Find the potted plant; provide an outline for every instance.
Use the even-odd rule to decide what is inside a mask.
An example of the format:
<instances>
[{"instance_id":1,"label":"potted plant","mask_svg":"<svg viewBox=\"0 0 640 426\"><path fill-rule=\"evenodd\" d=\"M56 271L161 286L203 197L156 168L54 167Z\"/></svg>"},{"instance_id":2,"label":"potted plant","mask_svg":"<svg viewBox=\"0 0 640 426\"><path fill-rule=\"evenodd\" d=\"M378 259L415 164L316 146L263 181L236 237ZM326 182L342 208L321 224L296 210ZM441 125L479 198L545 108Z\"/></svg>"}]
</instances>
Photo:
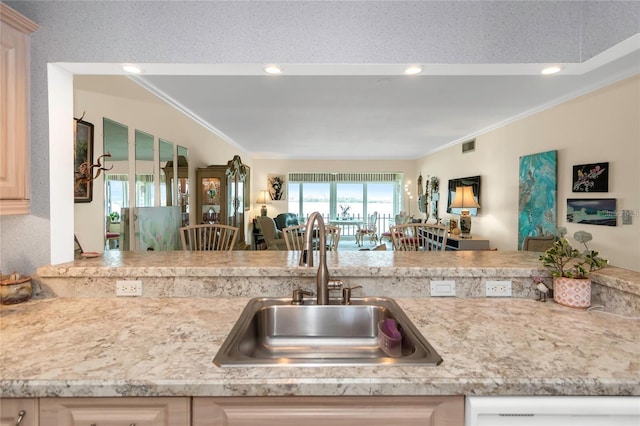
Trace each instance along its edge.
<instances>
[{"instance_id":1,"label":"potted plant","mask_svg":"<svg viewBox=\"0 0 640 426\"><path fill-rule=\"evenodd\" d=\"M581 252L573 247L564 236L566 232L566 228L559 228L560 236L556 242L539 257L544 266L549 270L553 278L554 299L557 303L567 306L581 308L588 308L591 303L591 281L588 277L590 272L604 267L608 264L608 260L600 257L598 252L589 249L586 243L592 240L592 235L584 231L577 231L574 235L574 239L585 246L585 250Z\"/></svg>"},{"instance_id":2,"label":"potted plant","mask_svg":"<svg viewBox=\"0 0 640 426\"><path fill-rule=\"evenodd\" d=\"M120 216L118 212L114 211L109 214L109 215L111 222L118 222L120 218Z\"/></svg>"}]
</instances>

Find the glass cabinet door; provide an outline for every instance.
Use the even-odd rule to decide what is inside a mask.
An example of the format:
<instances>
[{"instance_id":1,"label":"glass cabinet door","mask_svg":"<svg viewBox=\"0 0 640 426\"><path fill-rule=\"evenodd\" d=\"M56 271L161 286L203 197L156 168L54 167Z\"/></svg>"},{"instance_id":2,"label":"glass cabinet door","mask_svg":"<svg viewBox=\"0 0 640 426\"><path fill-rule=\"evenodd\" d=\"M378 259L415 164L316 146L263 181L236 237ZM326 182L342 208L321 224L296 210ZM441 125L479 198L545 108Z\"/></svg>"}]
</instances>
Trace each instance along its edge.
<instances>
[{"instance_id":1,"label":"glass cabinet door","mask_svg":"<svg viewBox=\"0 0 640 426\"><path fill-rule=\"evenodd\" d=\"M217 177L203 177L200 181L201 200L203 200L201 208L202 220L205 223L220 223L219 215L221 208L221 179Z\"/></svg>"},{"instance_id":2,"label":"glass cabinet door","mask_svg":"<svg viewBox=\"0 0 640 426\"><path fill-rule=\"evenodd\" d=\"M227 205L225 167L218 165L212 165L205 168L200 168L196 170L196 190L197 188L196 200L197 208L195 212L197 223L218 223L227 224L226 219Z\"/></svg>"}]
</instances>

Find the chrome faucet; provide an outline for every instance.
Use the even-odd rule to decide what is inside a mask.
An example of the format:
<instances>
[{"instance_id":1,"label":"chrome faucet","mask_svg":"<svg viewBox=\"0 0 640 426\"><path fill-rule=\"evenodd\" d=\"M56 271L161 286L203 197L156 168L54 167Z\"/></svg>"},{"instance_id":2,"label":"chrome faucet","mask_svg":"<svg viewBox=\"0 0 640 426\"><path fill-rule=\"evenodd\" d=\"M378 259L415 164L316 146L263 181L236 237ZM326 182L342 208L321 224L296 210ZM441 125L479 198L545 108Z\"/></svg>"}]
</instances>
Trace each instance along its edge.
<instances>
[{"instance_id":1,"label":"chrome faucet","mask_svg":"<svg viewBox=\"0 0 640 426\"><path fill-rule=\"evenodd\" d=\"M324 305L329 304L329 273L326 258L326 234L324 221L319 212L314 212L308 217L307 224L305 231L303 248L300 257L299 266L313 266L313 242L314 226L317 222L319 242L319 262L317 276L317 305Z\"/></svg>"}]
</instances>

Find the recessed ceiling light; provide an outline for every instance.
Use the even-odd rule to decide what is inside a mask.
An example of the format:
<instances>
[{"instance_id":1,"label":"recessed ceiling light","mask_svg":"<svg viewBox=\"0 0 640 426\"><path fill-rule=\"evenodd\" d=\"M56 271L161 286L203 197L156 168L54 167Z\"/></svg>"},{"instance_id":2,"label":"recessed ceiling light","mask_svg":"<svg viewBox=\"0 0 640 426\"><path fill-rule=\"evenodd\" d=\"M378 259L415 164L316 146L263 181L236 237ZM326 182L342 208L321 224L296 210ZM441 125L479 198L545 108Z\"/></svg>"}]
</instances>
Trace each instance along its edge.
<instances>
[{"instance_id":1,"label":"recessed ceiling light","mask_svg":"<svg viewBox=\"0 0 640 426\"><path fill-rule=\"evenodd\" d=\"M541 74L545 75L549 75L557 73L561 71L563 69L559 66L551 66L544 68L541 72Z\"/></svg>"},{"instance_id":2,"label":"recessed ceiling light","mask_svg":"<svg viewBox=\"0 0 640 426\"><path fill-rule=\"evenodd\" d=\"M409 75L413 75L418 74L423 71L423 67L419 65L413 65L406 67L404 71L404 74Z\"/></svg>"},{"instance_id":3,"label":"recessed ceiling light","mask_svg":"<svg viewBox=\"0 0 640 426\"><path fill-rule=\"evenodd\" d=\"M269 74L280 74L282 73L282 69L279 66L275 65L269 65L264 67L264 71Z\"/></svg>"},{"instance_id":4,"label":"recessed ceiling light","mask_svg":"<svg viewBox=\"0 0 640 426\"><path fill-rule=\"evenodd\" d=\"M126 64L122 66L122 69L126 72L130 73L139 74L142 72L142 69L139 67L135 65L130 64Z\"/></svg>"}]
</instances>

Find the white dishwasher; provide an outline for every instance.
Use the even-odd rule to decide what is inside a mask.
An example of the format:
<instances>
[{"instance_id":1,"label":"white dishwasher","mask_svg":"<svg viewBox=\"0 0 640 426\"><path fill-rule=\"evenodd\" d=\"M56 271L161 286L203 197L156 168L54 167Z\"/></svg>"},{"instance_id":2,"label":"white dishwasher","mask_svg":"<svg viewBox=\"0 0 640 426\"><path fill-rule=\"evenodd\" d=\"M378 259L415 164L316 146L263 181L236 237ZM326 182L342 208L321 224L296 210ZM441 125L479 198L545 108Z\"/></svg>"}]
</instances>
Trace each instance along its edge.
<instances>
[{"instance_id":1,"label":"white dishwasher","mask_svg":"<svg viewBox=\"0 0 640 426\"><path fill-rule=\"evenodd\" d=\"M499 396L473 396L466 398L465 417L465 426L640 426L640 397L634 396Z\"/></svg>"}]
</instances>

